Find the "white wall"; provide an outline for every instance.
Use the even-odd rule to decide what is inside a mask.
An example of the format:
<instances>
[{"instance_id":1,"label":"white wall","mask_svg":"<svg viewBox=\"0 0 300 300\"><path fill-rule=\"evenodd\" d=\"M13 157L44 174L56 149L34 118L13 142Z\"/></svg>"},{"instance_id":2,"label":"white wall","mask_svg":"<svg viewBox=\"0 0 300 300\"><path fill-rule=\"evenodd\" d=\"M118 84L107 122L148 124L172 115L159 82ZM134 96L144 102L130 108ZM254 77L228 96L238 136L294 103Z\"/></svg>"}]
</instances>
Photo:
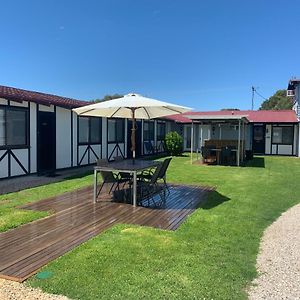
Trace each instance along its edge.
<instances>
[{"instance_id":1,"label":"white wall","mask_svg":"<svg viewBox=\"0 0 300 300\"><path fill-rule=\"evenodd\" d=\"M30 159L31 169L31 173L33 173L37 172L37 118L37 105L34 103L30 103Z\"/></svg>"},{"instance_id":2,"label":"white wall","mask_svg":"<svg viewBox=\"0 0 300 300\"><path fill-rule=\"evenodd\" d=\"M8 156L6 155L0 162L0 178L8 177ZM0 150L0 159L3 156L6 151L7 150Z\"/></svg>"},{"instance_id":3,"label":"white wall","mask_svg":"<svg viewBox=\"0 0 300 300\"><path fill-rule=\"evenodd\" d=\"M71 125L71 110L62 108L60 107L56 107L56 168L58 169L71 167L72 164L71 159L71 136L72 132Z\"/></svg>"},{"instance_id":4,"label":"white wall","mask_svg":"<svg viewBox=\"0 0 300 300\"><path fill-rule=\"evenodd\" d=\"M16 157L25 169L28 170L28 149L14 149L12 151ZM15 176L22 175L26 174L19 164L12 155L11 157L11 176Z\"/></svg>"},{"instance_id":5,"label":"white wall","mask_svg":"<svg viewBox=\"0 0 300 300\"><path fill-rule=\"evenodd\" d=\"M271 143L272 129L272 125L268 124L267 126L266 124L265 142L265 154L271 154ZM272 150L273 152L273 149Z\"/></svg>"},{"instance_id":6,"label":"white wall","mask_svg":"<svg viewBox=\"0 0 300 300\"><path fill-rule=\"evenodd\" d=\"M77 166L77 131L78 127L77 120L77 114L73 112L72 114L73 120L73 166Z\"/></svg>"}]
</instances>

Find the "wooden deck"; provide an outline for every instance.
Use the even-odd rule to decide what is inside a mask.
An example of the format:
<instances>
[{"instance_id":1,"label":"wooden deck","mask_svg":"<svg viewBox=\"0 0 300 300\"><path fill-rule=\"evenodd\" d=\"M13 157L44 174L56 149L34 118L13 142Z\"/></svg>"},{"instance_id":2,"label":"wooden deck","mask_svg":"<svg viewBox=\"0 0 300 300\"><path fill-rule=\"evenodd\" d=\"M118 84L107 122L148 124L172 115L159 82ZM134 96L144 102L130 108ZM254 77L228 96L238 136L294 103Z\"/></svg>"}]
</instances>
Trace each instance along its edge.
<instances>
[{"instance_id":1,"label":"wooden deck","mask_svg":"<svg viewBox=\"0 0 300 300\"><path fill-rule=\"evenodd\" d=\"M79 245L114 225L120 223L144 225L169 230L174 230L205 200L209 189L202 187L177 185L170 188L171 192L164 207L159 209L140 207L134 208L131 204L116 203L104 196L96 205L92 203L93 195L91 187L86 188L23 206L20 208L54 212L50 216L30 223L4 233L0 233L0 277L21 282L33 275L43 266Z\"/></svg>"}]
</instances>

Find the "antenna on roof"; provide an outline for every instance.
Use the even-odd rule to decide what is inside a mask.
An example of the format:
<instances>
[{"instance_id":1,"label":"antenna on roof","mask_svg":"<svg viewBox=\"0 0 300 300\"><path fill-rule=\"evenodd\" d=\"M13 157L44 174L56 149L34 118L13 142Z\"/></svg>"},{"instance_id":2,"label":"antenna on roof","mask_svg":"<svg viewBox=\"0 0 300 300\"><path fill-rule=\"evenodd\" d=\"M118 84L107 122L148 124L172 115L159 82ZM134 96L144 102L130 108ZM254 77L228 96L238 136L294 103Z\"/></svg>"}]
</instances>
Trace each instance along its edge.
<instances>
[{"instance_id":1,"label":"antenna on roof","mask_svg":"<svg viewBox=\"0 0 300 300\"><path fill-rule=\"evenodd\" d=\"M251 110L254 110L254 95L256 90L254 86L251 87L252 91L252 102L251 100L252 105L251 106Z\"/></svg>"}]
</instances>

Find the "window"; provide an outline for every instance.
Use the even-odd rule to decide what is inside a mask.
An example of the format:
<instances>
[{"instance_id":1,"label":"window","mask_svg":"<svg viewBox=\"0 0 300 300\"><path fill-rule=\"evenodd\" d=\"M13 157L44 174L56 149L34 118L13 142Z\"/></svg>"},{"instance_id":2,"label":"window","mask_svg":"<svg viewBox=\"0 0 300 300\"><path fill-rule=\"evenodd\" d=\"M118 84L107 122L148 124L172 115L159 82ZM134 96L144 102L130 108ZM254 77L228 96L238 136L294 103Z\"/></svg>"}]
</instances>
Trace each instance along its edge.
<instances>
[{"instance_id":1,"label":"window","mask_svg":"<svg viewBox=\"0 0 300 300\"><path fill-rule=\"evenodd\" d=\"M93 117L79 117L79 144L101 144L101 140L102 134L101 135L102 128L101 123L102 125L102 120L101 118Z\"/></svg>"},{"instance_id":2,"label":"window","mask_svg":"<svg viewBox=\"0 0 300 300\"><path fill-rule=\"evenodd\" d=\"M28 110L19 108L7 107L2 107L0 110L0 147L19 147L24 146L25 148L28 144Z\"/></svg>"},{"instance_id":3,"label":"window","mask_svg":"<svg viewBox=\"0 0 300 300\"><path fill-rule=\"evenodd\" d=\"M102 130L102 125L101 127L102 121L102 119L98 118L90 118L90 143L95 144L101 144Z\"/></svg>"},{"instance_id":4,"label":"window","mask_svg":"<svg viewBox=\"0 0 300 300\"><path fill-rule=\"evenodd\" d=\"M108 142L111 143L123 143L125 140L125 134L124 129L125 131L124 119L108 119Z\"/></svg>"},{"instance_id":5,"label":"window","mask_svg":"<svg viewBox=\"0 0 300 300\"><path fill-rule=\"evenodd\" d=\"M144 131L143 135L144 141L153 141L154 139L154 122L146 121L144 123Z\"/></svg>"},{"instance_id":6,"label":"window","mask_svg":"<svg viewBox=\"0 0 300 300\"><path fill-rule=\"evenodd\" d=\"M277 126L279 127L273 127L272 136L272 143L275 144L293 144L293 127L291 126L281 127Z\"/></svg>"},{"instance_id":7,"label":"window","mask_svg":"<svg viewBox=\"0 0 300 300\"><path fill-rule=\"evenodd\" d=\"M160 141L165 139L165 123L158 122L157 125L157 140L159 140Z\"/></svg>"}]
</instances>

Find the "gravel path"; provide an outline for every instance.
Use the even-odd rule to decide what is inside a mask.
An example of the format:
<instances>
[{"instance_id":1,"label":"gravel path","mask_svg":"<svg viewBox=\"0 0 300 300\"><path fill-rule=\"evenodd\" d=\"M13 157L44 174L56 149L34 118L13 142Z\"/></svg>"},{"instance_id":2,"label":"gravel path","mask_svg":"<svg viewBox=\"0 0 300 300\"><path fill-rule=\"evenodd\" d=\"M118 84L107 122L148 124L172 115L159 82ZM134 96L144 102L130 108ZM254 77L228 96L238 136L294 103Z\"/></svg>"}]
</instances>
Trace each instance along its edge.
<instances>
[{"instance_id":1,"label":"gravel path","mask_svg":"<svg viewBox=\"0 0 300 300\"><path fill-rule=\"evenodd\" d=\"M265 299L270 299L274 300L281 299L288 299L293 300L300 299L300 203L284 213L265 231L260 247L260 253L257 259L257 268L259 273L259 277L253 281L253 285L248 292L250 300Z\"/></svg>"},{"instance_id":2,"label":"gravel path","mask_svg":"<svg viewBox=\"0 0 300 300\"><path fill-rule=\"evenodd\" d=\"M39 289L35 289L28 287L23 284L15 282L2 279L0 279L0 299L3 300L37 300L68 300L68 298L64 296L54 295L44 293Z\"/></svg>"}]
</instances>

